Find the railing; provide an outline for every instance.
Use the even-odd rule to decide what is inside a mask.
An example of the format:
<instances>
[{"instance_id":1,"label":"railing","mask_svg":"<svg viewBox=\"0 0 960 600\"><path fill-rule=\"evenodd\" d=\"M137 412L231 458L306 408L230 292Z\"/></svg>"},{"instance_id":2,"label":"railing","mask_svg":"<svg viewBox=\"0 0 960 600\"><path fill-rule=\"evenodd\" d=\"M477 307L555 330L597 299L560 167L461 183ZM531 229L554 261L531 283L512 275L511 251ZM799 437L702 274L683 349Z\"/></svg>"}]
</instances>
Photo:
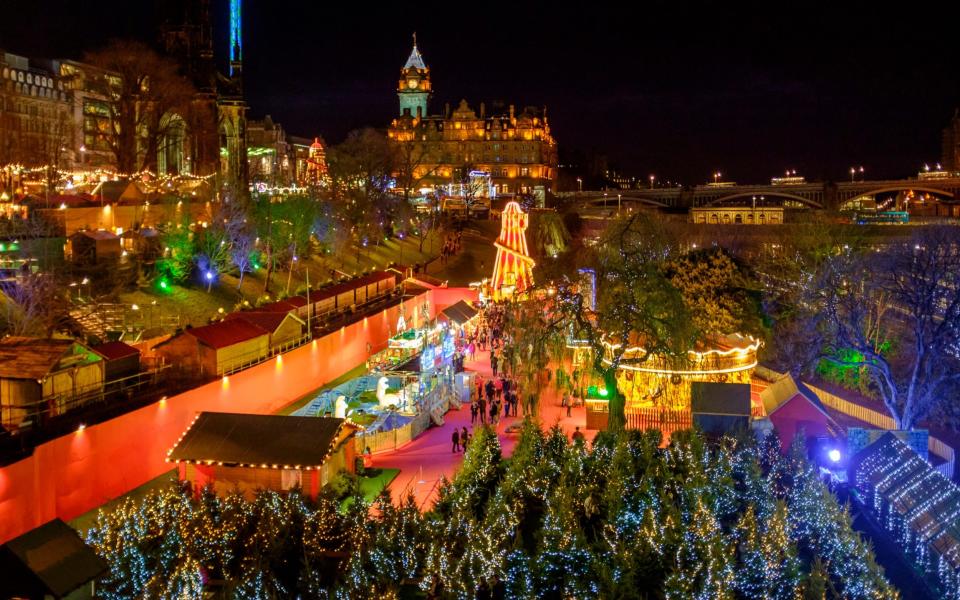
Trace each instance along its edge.
<instances>
[{"instance_id":1,"label":"railing","mask_svg":"<svg viewBox=\"0 0 960 600\"><path fill-rule=\"evenodd\" d=\"M806 384L808 388L816 394L823 404L843 414L857 419L880 429L885 429L892 430L897 428L894 419L887 415L854 402L849 401L832 394L809 384Z\"/></svg>"},{"instance_id":2,"label":"railing","mask_svg":"<svg viewBox=\"0 0 960 600\"><path fill-rule=\"evenodd\" d=\"M216 376L222 376L229 375L267 361L276 356L301 346L311 340L311 336L308 333L300 337L290 340L278 346L272 346L268 348L266 353L247 353L245 358L237 359L224 366L218 366Z\"/></svg>"},{"instance_id":3,"label":"railing","mask_svg":"<svg viewBox=\"0 0 960 600\"><path fill-rule=\"evenodd\" d=\"M654 407L648 408L628 408L625 413L627 428L641 430L654 428L659 429L666 434L673 431L692 428L692 411L682 409L678 410Z\"/></svg>"},{"instance_id":4,"label":"railing","mask_svg":"<svg viewBox=\"0 0 960 600\"><path fill-rule=\"evenodd\" d=\"M4 412L15 412L17 420L4 422L3 426L10 429L19 429L24 426L29 427L44 423L51 419L78 409L98 404L106 404L108 400L120 397L130 397L148 387L153 386L158 382L161 372L169 368L168 365L159 368L129 376L104 382L102 386L87 386L78 392L57 394L44 397L37 401L15 404L7 404L3 406Z\"/></svg>"}]
</instances>

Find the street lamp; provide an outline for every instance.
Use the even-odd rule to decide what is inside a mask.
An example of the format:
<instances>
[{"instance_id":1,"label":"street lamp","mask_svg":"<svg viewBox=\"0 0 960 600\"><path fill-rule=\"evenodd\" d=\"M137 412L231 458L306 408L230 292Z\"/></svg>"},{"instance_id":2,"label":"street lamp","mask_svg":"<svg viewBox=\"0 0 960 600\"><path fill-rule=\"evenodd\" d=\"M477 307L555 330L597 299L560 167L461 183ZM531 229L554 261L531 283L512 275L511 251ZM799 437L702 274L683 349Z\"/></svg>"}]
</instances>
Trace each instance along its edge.
<instances>
[{"instance_id":1,"label":"street lamp","mask_svg":"<svg viewBox=\"0 0 960 600\"><path fill-rule=\"evenodd\" d=\"M853 167L850 167L850 172L851 182L853 182L856 171L857 170Z\"/></svg>"},{"instance_id":2,"label":"street lamp","mask_svg":"<svg viewBox=\"0 0 960 600\"><path fill-rule=\"evenodd\" d=\"M721 178L722 173L718 171L713 174L714 182L716 185L719 181L720 176Z\"/></svg>"},{"instance_id":3,"label":"street lamp","mask_svg":"<svg viewBox=\"0 0 960 600\"><path fill-rule=\"evenodd\" d=\"M618 193L618 217L619 217L621 209L621 195L622 194Z\"/></svg>"},{"instance_id":4,"label":"street lamp","mask_svg":"<svg viewBox=\"0 0 960 600\"><path fill-rule=\"evenodd\" d=\"M656 175L651 174L649 177L650 185L650 189L652 190L654 186L655 176Z\"/></svg>"},{"instance_id":5,"label":"street lamp","mask_svg":"<svg viewBox=\"0 0 960 600\"><path fill-rule=\"evenodd\" d=\"M578 184L578 191L582 193L582 178L579 177L578 176L576 180Z\"/></svg>"}]
</instances>

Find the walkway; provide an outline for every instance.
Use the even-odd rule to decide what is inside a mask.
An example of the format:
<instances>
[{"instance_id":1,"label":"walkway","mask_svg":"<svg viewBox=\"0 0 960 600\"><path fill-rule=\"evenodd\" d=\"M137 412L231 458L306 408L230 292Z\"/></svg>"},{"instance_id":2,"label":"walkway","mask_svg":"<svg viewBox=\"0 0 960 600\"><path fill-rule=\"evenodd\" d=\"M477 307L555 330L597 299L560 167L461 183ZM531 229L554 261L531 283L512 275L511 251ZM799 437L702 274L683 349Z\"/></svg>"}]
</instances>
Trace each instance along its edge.
<instances>
[{"instance_id":1,"label":"walkway","mask_svg":"<svg viewBox=\"0 0 960 600\"><path fill-rule=\"evenodd\" d=\"M441 476L451 479L463 461L463 453L452 453L452 434L455 427L461 430L464 426L472 433L469 404L465 404L461 409L447 412L443 426L430 428L410 443L394 451L379 453L373 457L373 465L377 467L400 468L400 473L388 488L395 500L404 498L411 490L419 506L427 509L435 499ZM566 417L565 409L560 406L560 399L556 389L551 386L541 394L540 418L544 428L548 428L559 422L568 438L579 425L588 440L592 440L597 431L585 431L585 408L573 408L571 417ZM497 428L504 456L510 456L517 441L517 434L508 434L504 431L511 424L522 421L522 416L501 419ZM466 362L465 370L479 373L486 382L491 376L489 352L477 353L476 360Z\"/></svg>"}]
</instances>

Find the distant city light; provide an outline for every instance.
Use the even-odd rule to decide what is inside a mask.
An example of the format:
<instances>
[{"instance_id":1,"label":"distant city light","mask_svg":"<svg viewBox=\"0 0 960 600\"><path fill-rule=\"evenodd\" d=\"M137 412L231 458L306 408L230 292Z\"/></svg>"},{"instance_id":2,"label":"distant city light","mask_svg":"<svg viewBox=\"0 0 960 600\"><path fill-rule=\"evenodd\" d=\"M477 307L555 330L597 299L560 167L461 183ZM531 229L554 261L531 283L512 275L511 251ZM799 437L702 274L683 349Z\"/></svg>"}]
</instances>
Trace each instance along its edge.
<instances>
[{"instance_id":1,"label":"distant city light","mask_svg":"<svg viewBox=\"0 0 960 600\"><path fill-rule=\"evenodd\" d=\"M839 462L841 458L841 454L839 450L834 448L828 452L828 456L831 461L835 463Z\"/></svg>"}]
</instances>

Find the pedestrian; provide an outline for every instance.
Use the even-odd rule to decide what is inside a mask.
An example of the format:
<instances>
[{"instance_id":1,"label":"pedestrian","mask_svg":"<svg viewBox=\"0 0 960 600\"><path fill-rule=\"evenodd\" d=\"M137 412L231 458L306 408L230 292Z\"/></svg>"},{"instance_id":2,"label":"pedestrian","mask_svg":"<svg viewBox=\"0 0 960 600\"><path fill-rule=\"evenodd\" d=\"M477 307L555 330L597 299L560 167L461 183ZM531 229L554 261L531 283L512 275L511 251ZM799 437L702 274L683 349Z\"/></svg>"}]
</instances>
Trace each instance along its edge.
<instances>
[{"instance_id":1,"label":"pedestrian","mask_svg":"<svg viewBox=\"0 0 960 600\"><path fill-rule=\"evenodd\" d=\"M472 426L475 423L477 415L477 404L471 403L470 409L471 415L471 422Z\"/></svg>"},{"instance_id":2,"label":"pedestrian","mask_svg":"<svg viewBox=\"0 0 960 600\"><path fill-rule=\"evenodd\" d=\"M573 443L585 441L585 436L580 430L579 426L576 426L574 431L572 435L572 439Z\"/></svg>"},{"instance_id":3,"label":"pedestrian","mask_svg":"<svg viewBox=\"0 0 960 600\"><path fill-rule=\"evenodd\" d=\"M493 397L495 393L495 385L493 380L488 380L486 384L486 394L488 402L492 401Z\"/></svg>"},{"instance_id":4,"label":"pedestrian","mask_svg":"<svg viewBox=\"0 0 960 600\"><path fill-rule=\"evenodd\" d=\"M486 424L486 405L487 403L482 397L479 402L478 415L480 419L482 424Z\"/></svg>"},{"instance_id":5,"label":"pedestrian","mask_svg":"<svg viewBox=\"0 0 960 600\"><path fill-rule=\"evenodd\" d=\"M466 426L462 427L461 440L461 444L464 454L467 450L467 444L470 438Z\"/></svg>"},{"instance_id":6,"label":"pedestrian","mask_svg":"<svg viewBox=\"0 0 960 600\"><path fill-rule=\"evenodd\" d=\"M568 398L567 402L566 403L566 415L569 419L571 416L571 414L573 403L572 399ZM567 397L566 393L564 397Z\"/></svg>"},{"instance_id":7,"label":"pedestrian","mask_svg":"<svg viewBox=\"0 0 960 600\"><path fill-rule=\"evenodd\" d=\"M460 440L459 429L454 428L452 435L452 445L453 443L452 453L457 453L460 449L460 443L459 445Z\"/></svg>"},{"instance_id":8,"label":"pedestrian","mask_svg":"<svg viewBox=\"0 0 960 600\"><path fill-rule=\"evenodd\" d=\"M497 372L498 360L496 355L491 352L491 356L490 361L492 373L495 378L497 376ZM493 347L493 343L491 341L491 348Z\"/></svg>"},{"instance_id":9,"label":"pedestrian","mask_svg":"<svg viewBox=\"0 0 960 600\"><path fill-rule=\"evenodd\" d=\"M496 425L497 421L497 416L499 413L496 400L490 405L490 416L491 424Z\"/></svg>"}]
</instances>

